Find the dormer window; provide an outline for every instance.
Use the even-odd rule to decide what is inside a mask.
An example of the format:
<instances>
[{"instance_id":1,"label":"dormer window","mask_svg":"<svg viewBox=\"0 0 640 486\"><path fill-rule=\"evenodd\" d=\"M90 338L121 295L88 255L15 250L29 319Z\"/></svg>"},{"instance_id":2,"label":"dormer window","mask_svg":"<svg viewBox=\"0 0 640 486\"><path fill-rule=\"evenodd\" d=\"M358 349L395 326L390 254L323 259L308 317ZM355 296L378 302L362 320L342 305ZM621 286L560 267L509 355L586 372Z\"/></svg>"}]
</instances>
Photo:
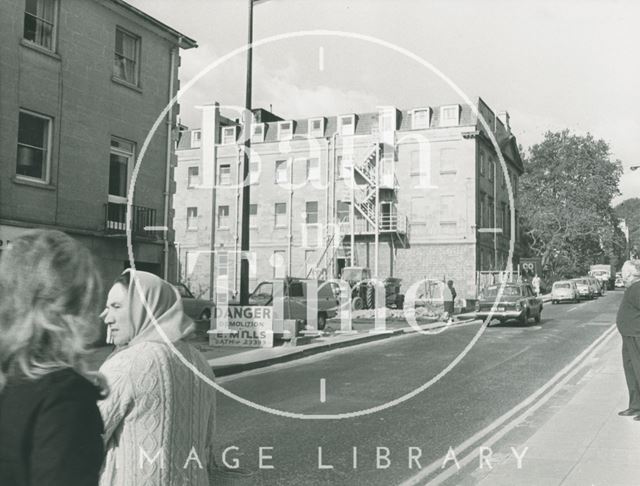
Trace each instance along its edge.
<instances>
[{"instance_id":1,"label":"dormer window","mask_svg":"<svg viewBox=\"0 0 640 486\"><path fill-rule=\"evenodd\" d=\"M265 126L263 123L259 123L261 124L256 124L252 125L252 132L251 141L254 142L259 143L264 142Z\"/></svg>"},{"instance_id":2,"label":"dormer window","mask_svg":"<svg viewBox=\"0 0 640 486\"><path fill-rule=\"evenodd\" d=\"M431 108L420 108L412 110L412 129L425 129L430 127L431 115Z\"/></svg>"},{"instance_id":3,"label":"dormer window","mask_svg":"<svg viewBox=\"0 0 640 486\"><path fill-rule=\"evenodd\" d=\"M293 136L293 121L283 121L278 123L278 140L284 141L288 140L292 140Z\"/></svg>"},{"instance_id":4,"label":"dormer window","mask_svg":"<svg viewBox=\"0 0 640 486\"><path fill-rule=\"evenodd\" d=\"M343 136L350 136L355 134L355 115L343 115L338 118L338 132Z\"/></svg>"},{"instance_id":5,"label":"dormer window","mask_svg":"<svg viewBox=\"0 0 640 486\"><path fill-rule=\"evenodd\" d=\"M225 145L228 144L234 144L236 141L236 126L231 126L227 127L223 127L222 130L222 137L221 144Z\"/></svg>"},{"instance_id":6,"label":"dormer window","mask_svg":"<svg viewBox=\"0 0 640 486\"><path fill-rule=\"evenodd\" d=\"M199 130L195 130L191 132L191 148L199 148L201 145L201 131Z\"/></svg>"},{"instance_id":7,"label":"dormer window","mask_svg":"<svg viewBox=\"0 0 640 486\"><path fill-rule=\"evenodd\" d=\"M317 118L313 119L310 119L309 122L308 136L311 138L321 137L324 136L324 128L325 122L324 118Z\"/></svg>"},{"instance_id":8,"label":"dormer window","mask_svg":"<svg viewBox=\"0 0 640 486\"><path fill-rule=\"evenodd\" d=\"M455 126L459 125L460 115L460 105L450 105L448 106L444 106L440 108L440 126L443 127Z\"/></svg>"},{"instance_id":9,"label":"dormer window","mask_svg":"<svg viewBox=\"0 0 640 486\"><path fill-rule=\"evenodd\" d=\"M393 132L397 129L396 122L396 109L384 109L379 112L378 121L378 129L380 133L386 133Z\"/></svg>"}]
</instances>

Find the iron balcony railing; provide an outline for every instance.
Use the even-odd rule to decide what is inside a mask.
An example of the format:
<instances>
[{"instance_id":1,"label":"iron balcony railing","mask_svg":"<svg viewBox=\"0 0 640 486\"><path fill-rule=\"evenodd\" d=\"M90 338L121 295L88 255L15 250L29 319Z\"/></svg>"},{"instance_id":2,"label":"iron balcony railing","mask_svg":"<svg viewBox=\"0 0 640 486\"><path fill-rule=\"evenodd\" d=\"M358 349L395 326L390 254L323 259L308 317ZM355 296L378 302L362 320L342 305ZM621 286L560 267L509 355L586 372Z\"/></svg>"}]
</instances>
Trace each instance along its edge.
<instances>
[{"instance_id":1,"label":"iron balcony railing","mask_svg":"<svg viewBox=\"0 0 640 486\"><path fill-rule=\"evenodd\" d=\"M156 231L147 229L156 226L156 209L133 205L131 207L132 214L131 217L131 230L133 235L153 238L159 234ZM122 235L126 234L127 226L126 214L127 210L127 204L109 202L105 204L105 230L106 234Z\"/></svg>"}]
</instances>

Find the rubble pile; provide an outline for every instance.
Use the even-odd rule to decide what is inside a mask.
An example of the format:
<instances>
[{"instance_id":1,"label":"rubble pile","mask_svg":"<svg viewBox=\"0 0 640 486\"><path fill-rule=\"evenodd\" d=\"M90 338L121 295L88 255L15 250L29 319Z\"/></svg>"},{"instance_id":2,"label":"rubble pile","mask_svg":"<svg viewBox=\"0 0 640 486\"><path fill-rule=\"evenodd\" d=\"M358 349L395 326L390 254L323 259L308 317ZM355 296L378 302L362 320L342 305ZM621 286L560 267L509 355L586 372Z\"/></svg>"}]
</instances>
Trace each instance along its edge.
<instances>
[{"instance_id":1,"label":"rubble pile","mask_svg":"<svg viewBox=\"0 0 640 486\"><path fill-rule=\"evenodd\" d=\"M354 319L373 319L377 317L382 318L404 320L408 318L413 318L417 319L422 318L444 318L444 319L448 318L448 314L436 306L420 306L422 307L399 309L394 309L386 308L374 309L356 310L352 311L351 317Z\"/></svg>"}]
</instances>

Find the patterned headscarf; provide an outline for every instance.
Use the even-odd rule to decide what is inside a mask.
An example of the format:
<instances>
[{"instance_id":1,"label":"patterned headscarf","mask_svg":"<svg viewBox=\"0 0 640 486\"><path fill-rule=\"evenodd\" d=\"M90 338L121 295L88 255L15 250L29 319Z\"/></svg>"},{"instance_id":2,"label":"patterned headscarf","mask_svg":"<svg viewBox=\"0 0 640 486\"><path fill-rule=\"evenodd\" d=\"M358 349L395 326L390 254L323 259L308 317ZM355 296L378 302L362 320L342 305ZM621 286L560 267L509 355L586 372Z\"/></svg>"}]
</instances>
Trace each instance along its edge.
<instances>
[{"instance_id":1,"label":"patterned headscarf","mask_svg":"<svg viewBox=\"0 0 640 486\"><path fill-rule=\"evenodd\" d=\"M188 335L193 330L194 324L192 320L184 314L182 302L179 292L172 285L153 274L146 272L128 269L124 272L130 272L131 281L128 291L130 310L130 318L134 331L133 337L128 346L142 342L175 342Z\"/></svg>"}]
</instances>

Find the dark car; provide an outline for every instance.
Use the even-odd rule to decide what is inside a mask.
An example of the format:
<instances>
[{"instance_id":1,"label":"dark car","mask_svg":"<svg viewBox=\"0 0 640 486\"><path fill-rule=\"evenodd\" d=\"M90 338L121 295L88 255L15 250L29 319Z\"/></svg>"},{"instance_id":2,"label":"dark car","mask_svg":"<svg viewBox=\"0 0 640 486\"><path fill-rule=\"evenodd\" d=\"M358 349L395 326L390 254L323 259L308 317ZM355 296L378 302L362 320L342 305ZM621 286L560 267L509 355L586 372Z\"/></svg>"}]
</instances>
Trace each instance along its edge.
<instances>
[{"instance_id":1,"label":"dark car","mask_svg":"<svg viewBox=\"0 0 640 486\"><path fill-rule=\"evenodd\" d=\"M182 298L183 308L186 315L187 315L195 321L210 321L212 310L215 306L213 302L205 299L196 298L185 284L180 283L175 285Z\"/></svg>"},{"instance_id":2,"label":"dark car","mask_svg":"<svg viewBox=\"0 0 640 486\"><path fill-rule=\"evenodd\" d=\"M513 319L517 320L522 325L527 324L530 318L534 319L537 324L541 321L541 314L543 307L543 303L542 299L537 297L530 284L523 283L521 284L510 283L505 285L500 299L498 300L500 285L492 285L482 290L477 301L475 314L477 318L484 319L491 314L493 319L498 319L501 323Z\"/></svg>"}]
</instances>

